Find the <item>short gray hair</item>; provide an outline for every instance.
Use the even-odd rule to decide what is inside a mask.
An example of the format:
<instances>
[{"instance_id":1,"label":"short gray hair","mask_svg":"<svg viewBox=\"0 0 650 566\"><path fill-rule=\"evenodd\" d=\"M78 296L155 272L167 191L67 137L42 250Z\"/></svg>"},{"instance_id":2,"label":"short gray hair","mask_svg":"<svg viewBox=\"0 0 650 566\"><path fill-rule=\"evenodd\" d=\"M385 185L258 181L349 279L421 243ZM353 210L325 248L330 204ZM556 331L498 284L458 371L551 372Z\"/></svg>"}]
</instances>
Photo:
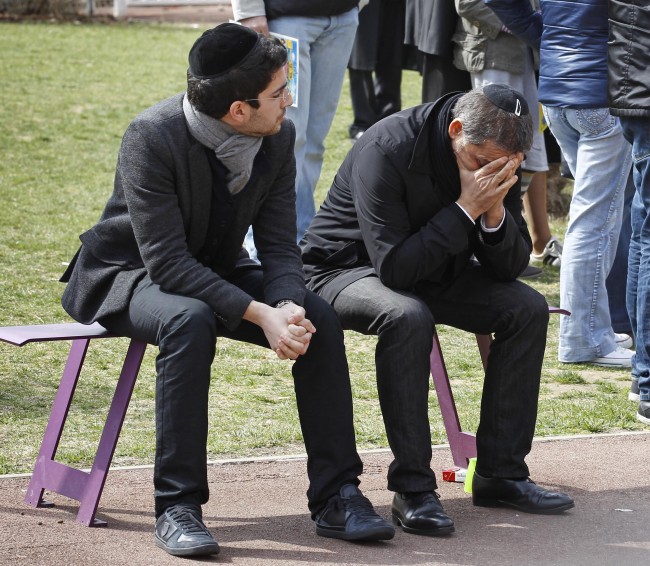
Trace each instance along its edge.
<instances>
[{"instance_id":1,"label":"short gray hair","mask_svg":"<svg viewBox=\"0 0 650 566\"><path fill-rule=\"evenodd\" d=\"M470 91L461 96L456 103L452 111L452 118L462 121L464 140L472 144L479 145L490 140L506 151L514 153L528 151L532 145L533 131L532 117L530 113L518 116L495 105L483 94L483 89L479 88ZM536 107L530 111L537 111Z\"/></svg>"}]
</instances>

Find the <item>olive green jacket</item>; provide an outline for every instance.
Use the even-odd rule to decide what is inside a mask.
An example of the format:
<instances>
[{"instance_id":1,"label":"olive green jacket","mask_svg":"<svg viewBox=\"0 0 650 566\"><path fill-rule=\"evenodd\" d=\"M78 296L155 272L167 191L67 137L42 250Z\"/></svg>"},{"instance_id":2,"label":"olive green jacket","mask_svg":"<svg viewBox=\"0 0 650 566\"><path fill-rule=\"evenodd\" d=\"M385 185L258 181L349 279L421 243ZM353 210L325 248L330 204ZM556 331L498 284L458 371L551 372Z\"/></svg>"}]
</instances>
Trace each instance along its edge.
<instances>
[{"instance_id":1,"label":"olive green jacket","mask_svg":"<svg viewBox=\"0 0 650 566\"><path fill-rule=\"evenodd\" d=\"M503 24L493 11L481 0L455 0L456 9L460 17L452 40L454 44L454 64L457 68L471 72L482 71L488 69L497 69L519 74L524 73L525 50L529 48L524 42L508 32L503 30ZM536 69L538 68L539 58L537 50L533 52ZM537 0L530 0L535 9Z\"/></svg>"}]
</instances>

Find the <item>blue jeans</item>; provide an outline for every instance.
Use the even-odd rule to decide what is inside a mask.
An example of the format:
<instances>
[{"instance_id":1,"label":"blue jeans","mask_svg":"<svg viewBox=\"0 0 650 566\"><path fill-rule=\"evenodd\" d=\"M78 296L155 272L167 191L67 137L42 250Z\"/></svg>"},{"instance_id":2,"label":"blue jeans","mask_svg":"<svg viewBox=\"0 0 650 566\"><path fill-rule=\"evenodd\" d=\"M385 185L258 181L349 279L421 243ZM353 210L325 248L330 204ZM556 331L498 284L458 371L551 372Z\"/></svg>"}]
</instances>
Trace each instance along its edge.
<instances>
[{"instance_id":1,"label":"blue jeans","mask_svg":"<svg viewBox=\"0 0 650 566\"><path fill-rule=\"evenodd\" d=\"M324 140L328 133L336 111L358 23L358 10L355 8L338 16L324 17L310 17L288 16L270 20L269 25L270 31L298 38L299 46L298 108L287 107L287 116L294 122L296 129L295 154L296 160L296 201L298 238L299 242L315 214L314 193L321 171L324 154Z\"/></svg>"},{"instance_id":2,"label":"blue jeans","mask_svg":"<svg viewBox=\"0 0 650 566\"><path fill-rule=\"evenodd\" d=\"M639 378L640 399L644 401L650 400L650 214L650 117L620 117L621 123L626 139L632 143L632 152L634 163L633 172L636 190L631 212L632 224L628 270L627 301L628 310L636 342L636 352L632 362L632 375Z\"/></svg>"},{"instance_id":3,"label":"blue jeans","mask_svg":"<svg viewBox=\"0 0 650 566\"><path fill-rule=\"evenodd\" d=\"M608 108L576 109L544 106L544 115L575 179L560 273L560 305L571 312L571 316L561 318L558 357L561 362L576 362L589 361L612 352L616 349L605 282L614 261L622 221L624 190L631 166L631 148L625 139L618 119L610 115Z\"/></svg>"},{"instance_id":4,"label":"blue jeans","mask_svg":"<svg viewBox=\"0 0 650 566\"><path fill-rule=\"evenodd\" d=\"M631 334L632 328L626 305L629 245L632 231L631 222L631 205L635 192L634 179L631 171L624 192L624 200L622 224L613 265L606 281L611 321L614 332Z\"/></svg>"}]
</instances>

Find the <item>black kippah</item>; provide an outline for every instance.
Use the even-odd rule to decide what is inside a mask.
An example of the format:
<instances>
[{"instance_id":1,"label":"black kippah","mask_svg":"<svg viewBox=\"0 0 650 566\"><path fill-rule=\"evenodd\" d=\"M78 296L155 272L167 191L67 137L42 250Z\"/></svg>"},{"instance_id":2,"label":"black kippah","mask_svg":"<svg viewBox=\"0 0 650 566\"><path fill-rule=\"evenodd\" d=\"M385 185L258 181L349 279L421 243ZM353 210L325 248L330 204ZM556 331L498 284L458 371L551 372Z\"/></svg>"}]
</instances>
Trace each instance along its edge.
<instances>
[{"instance_id":1,"label":"black kippah","mask_svg":"<svg viewBox=\"0 0 650 566\"><path fill-rule=\"evenodd\" d=\"M493 104L506 111L514 114L518 116L526 116L529 112L528 105L522 94L505 84L491 84L483 87L483 93Z\"/></svg>"},{"instance_id":2,"label":"black kippah","mask_svg":"<svg viewBox=\"0 0 650 566\"><path fill-rule=\"evenodd\" d=\"M189 54L189 72L198 79L210 79L221 75L241 64L254 49L259 41L259 34L251 29L235 23L223 23L215 28L205 31L192 47Z\"/></svg>"}]
</instances>

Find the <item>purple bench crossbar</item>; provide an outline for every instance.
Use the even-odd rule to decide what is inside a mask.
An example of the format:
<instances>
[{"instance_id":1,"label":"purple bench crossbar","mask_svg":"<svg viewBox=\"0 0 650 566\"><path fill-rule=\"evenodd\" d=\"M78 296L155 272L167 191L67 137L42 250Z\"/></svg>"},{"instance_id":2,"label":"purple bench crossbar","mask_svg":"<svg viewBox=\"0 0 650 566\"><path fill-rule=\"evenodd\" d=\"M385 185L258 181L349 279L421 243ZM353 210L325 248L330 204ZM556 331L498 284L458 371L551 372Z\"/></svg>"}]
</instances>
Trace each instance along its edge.
<instances>
[{"instance_id":1,"label":"purple bench crossbar","mask_svg":"<svg viewBox=\"0 0 650 566\"><path fill-rule=\"evenodd\" d=\"M455 403L441 349L437 334L434 339L430 360L430 369L439 403L441 413L452 455L454 465L463 468L467 468L469 459L477 456L475 434L462 431ZM486 366L492 339L491 335L475 335L484 369ZM556 307L549 307L549 313L569 315L569 311Z\"/></svg>"},{"instance_id":2,"label":"purple bench crossbar","mask_svg":"<svg viewBox=\"0 0 650 566\"><path fill-rule=\"evenodd\" d=\"M96 323L90 326L77 323L43 325L0 327L0 340L18 346L32 342L72 340L72 345L54 402L37 459L27 491L25 502L35 507L47 507L53 504L43 501L43 494L46 489L79 501L80 505L76 520L89 527L106 526L106 522L95 518L98 505L146 347L146 343L131 339L91 470L87 472L65 465L54 460L56 453L89 344L91 339L118 337Z\"/></svg>"}]
</instances>

